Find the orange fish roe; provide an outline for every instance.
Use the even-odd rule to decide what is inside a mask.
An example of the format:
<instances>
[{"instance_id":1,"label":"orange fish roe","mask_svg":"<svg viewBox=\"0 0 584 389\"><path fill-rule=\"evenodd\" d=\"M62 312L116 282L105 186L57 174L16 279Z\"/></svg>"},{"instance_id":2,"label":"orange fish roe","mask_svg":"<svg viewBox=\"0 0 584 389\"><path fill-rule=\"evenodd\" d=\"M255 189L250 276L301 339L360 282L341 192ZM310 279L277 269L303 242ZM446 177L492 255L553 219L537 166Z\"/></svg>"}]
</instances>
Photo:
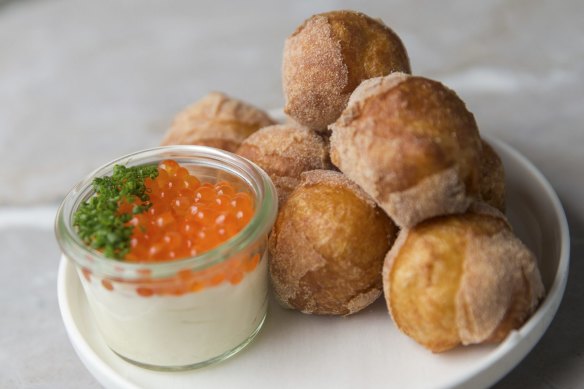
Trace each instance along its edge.
<instances>
[{"instance_id":1,"label":"orange fish roe","mask_svg":"<svg viewBox=\"0 0 584 389\"><path fill-rule=\"evenodd\" d=\"M136 293L142 297L149 297L153 295L163 296L174 295L178 296L188 293L196 292L225 283L236 285L242 281L246 273L252 272L258 265L261 259L258 253L251 255L237 255L225 261L210 268L198 271L193 271L186 269L180 271L173 277L161 280L148 280L142 281L136 289Z\"/></svg>"},{"instance_id":2,"label":"orange fish roe","mask_svg":"<svg viewBox=\"0 0 584 389\"><path fill-rule=\"evenodd\" d=\"M158 176L154 179L147 178L144 182L152 205L146 212L135 215L128 223L134 227L130 244L130 251L124 259L131 262L158 262L178 259L198 255L217 246L239 232L250 220L254 212L253 200L248 193L238 192L230 183L223 181L214 184L201 182L186 169L173 160L165 160L158 165ZM149 291L141 290L142 295L149 295ZM119 205L130 209L130 205Z\"/></svg>"}]
</instances>

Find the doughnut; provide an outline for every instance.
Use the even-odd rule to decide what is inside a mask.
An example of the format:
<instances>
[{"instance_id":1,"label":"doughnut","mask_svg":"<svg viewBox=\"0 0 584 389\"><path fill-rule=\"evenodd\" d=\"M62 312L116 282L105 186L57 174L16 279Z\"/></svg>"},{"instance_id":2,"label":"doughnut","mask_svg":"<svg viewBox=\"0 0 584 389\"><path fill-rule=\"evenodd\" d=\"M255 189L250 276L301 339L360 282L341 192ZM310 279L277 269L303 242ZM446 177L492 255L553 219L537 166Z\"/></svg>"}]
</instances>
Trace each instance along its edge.
<instances>
[{"instance_id":1,"label":"doughnut","mask_svg":"<svg viewBox=\"0 0 584 389\"><path fill-rule=\"evenodd\" d=\"M480 199L480 183L481 141L474 117L455 93L440 83L426 78L399 73L393 73L387 76L365 80L354 92L347 107L337 121L331 125L331 162L372 196L376 201L400 227L408 227L428 218L439 215L464 212L473 201Z\"/></svg>"},{"instance_id":2,"label":"doughnut","mask_svg":"<svg viewBox=\"0 0 584 389\"><path fill-rule=\"evenodd\" d=\"M201 145L213 147L228 151L235 152L243 140L259 129L277 123L263 111L248 104L218 92L212 92L206 96L185 109L176 116L170 128L165 135L161 145Z\"/></svg>"},{"instance_id":3,"label":"doughnut","mask_svg":"<svg viewBox=\"0 0 584 389\"><path fill-rule=\"evenodd\" d=\"M360 311L378 298L382 291L381 272L385 256L396 236L397 228L369 196L341 173L334 171L317 170L302 173L300 184L291 194L279 213L269 241L270 257L270 277L276 297L283 306L309 314L332 315L349 315Z\"/></svg>"},{"instance_id":4,"label":"doughnut","mask_svg":"<svg viewBox=\"0 0 584 389\"><path fill-rule=\"evenodd\" d=\"M335 121L344 109L353 90L364 80L398 71L411 73L407 52L399 37L379 19L373 19L363 13L351 11L333 11L315 15L304 21L285 42L282 71L285 102L284 112L301 124L317 131L326 131L327 125Z\"/></svg>"},{"instance_id":5,"label":"doughnut","mask_svg":"<svg viewBox=\"0 0 584 389\"><path fill-rule=\"evenodd\" d=\"M544 294L544 289L535 257L513 233L503 215L494 208L483 205L487 210L469 212L462 214L437 217L423 222L411 228L401 230L396 242L386 257L383 270L384 293L389 311L397 327L420 344L434 352L443 352L460 345L502 341L511 330L519 328L535 310Z\"/></svg>"},{"instance_id":6,"label":"doughnut","mask_svg":"<svg viewBox=\"0 0 584 389\"><path fill-rule=\"evenodd\" d=\"M237 152L237 154L250 160L266 171L274 183L276 187L280 204L284 203L290 192L300 183L300 174L306 171L321 169L326 170L331 169L328 146L324 139L311 130L303 127L285 124L269 126L259 130L243 141Z\"/></svg>"}]
</instances>

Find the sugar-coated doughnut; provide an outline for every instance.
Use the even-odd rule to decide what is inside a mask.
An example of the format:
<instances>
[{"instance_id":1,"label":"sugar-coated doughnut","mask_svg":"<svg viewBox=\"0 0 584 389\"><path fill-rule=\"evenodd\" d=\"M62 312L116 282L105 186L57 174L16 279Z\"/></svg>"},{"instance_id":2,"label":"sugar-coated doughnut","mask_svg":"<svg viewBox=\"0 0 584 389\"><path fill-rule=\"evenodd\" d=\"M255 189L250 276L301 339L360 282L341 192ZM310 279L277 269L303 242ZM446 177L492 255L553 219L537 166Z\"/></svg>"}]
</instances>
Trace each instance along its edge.
<instances>
[{"instance_id":1,"label":"sugar-coated doughnut","mask_svg":"<svg viewBox=\"0 0 584 389\"><path fill-rule=\"evenodd\" d=\"M235 152L243 140L259 129L277 123L263 111L246 103L218 92L212 92L178 114L175 118L170 129L166 133L161 145L193 144L214 147L232 152Z\"/></svg>"},{"instance_id":2,"label":"sugar-coated doughnut","mask_svg":"<svg viewBox=\"0 0 584 389\"><path fill-rule=\"evenodd\" d=\"M473 201L480 199L480 185L481 141L474 117L455 93L440 83L426 78L398 73L393 73L387 76L364 81L354 92L347 107L337 121L331 127L331 160L339 169L371 195L396 223L402 227L411 226L428 218L439 215L464 212Z\"/></svg>"},{"instance_id":3,"label":"sugar-coated doughnut","mask_svg":"<svg viewBox=\"0 0 584 389\"><path fill-rule=\"evenodd\" d=\"M438 217L423 222L412 228L401 230L397 240L387 256L383 271L384 291L388 308L397 327L420 344L434 352L442 352L458 346L488 342L500 342L512 330L520 327L534 311L544 294L544 290L535 256L514 235L502 214L495 209L482 204L488 211L474 212Z\"/></svg>"},{"instance_id":4,"label":"sugar-coated doughnut","mask_svg":"<svg viewBox=\"0 0 584 389\"><path fill-rule=\"evenodd\" d=\"M275 295L284 306L310 314L347 315L355 313L372 303L380 296L382 288L381 273L384 258L395 238L397 228L369 196L340 172L317 170L303 173L301 183L292 193L280 211L269 241L270 255L270 275Z\"/></svg>"},{"instance_id":5,"label":"sugar-coated doughnut","mask_svg":"<svg viewBox=\"0 0 584 389\"><path fill-rule=\"evenodd\" d=\"M285 99L285 113L292 117L300 124L319 131L325 131L327 125L335 121L345 107L351 93L363 80L384 75L397 71L410 73L409 59L406 50L399 37L379 19L373 19L362 13L351 11L334 11L312 16L308 19L286 40L283 59L283 87Z\"/></svg>"},{"instance_id":6,"label":"sugar-coated doughnut","mask_svg":"<svg viewBox=\"0 0 584 389\"><path fill-rule=\"evenodd\" d=\"M278 192L279 201L281 204L285 201L289 194L300 182L300 174L306 171L331 169L328 146L325 140L310 129L291 124L267 126L259 130L243 141L236 153L252 161L266 171L274 183Z\"/></svg>"}]
</instances>

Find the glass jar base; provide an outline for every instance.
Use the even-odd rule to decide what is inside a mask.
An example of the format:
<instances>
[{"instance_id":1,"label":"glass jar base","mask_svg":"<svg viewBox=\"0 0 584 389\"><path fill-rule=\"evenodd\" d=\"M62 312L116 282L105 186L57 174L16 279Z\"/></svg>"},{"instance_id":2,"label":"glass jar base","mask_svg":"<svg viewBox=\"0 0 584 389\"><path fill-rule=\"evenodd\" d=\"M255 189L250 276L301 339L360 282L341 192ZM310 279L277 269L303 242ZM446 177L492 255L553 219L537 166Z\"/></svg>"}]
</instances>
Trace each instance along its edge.
<instances>
[{"instance_id":1,"label":"glass jar base","mask_svg":"<svg viewBox=\"0 0 584 389\"><path fill-rule=\"evenodd\" d=\"M122 355L111 349L117 356L130 363L145 369L160 371L181 371L197 369L210 365L222 362L238 353L251 343L261 330L266 320L267 314L266 313L252 334L236 347L220 355L207 360L191 364L179 366L164 366L148 364L133 360Z\"/></svg>"}]
</instances>

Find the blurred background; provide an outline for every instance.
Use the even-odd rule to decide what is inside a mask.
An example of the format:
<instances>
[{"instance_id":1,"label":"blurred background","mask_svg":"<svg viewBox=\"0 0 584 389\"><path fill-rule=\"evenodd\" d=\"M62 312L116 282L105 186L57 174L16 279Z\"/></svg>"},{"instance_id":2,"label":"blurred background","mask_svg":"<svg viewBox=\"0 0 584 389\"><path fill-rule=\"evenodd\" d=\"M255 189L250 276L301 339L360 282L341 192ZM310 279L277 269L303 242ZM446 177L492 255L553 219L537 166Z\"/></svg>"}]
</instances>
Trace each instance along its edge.
<instances>
[{"instance_id":1,"label":"blurred background","mask_svg":"<svg viewBox=\"0 0 584 389\"><path fill-rule=\"evenodd\" d=\"M573 388L584 386L584 289L578 281L584 278L584 174L584 115L584 4L581 0L389 1L263 1L227 2L124 0L79 1L69 0L0 0L0 266L0 308L0 387L47 388L99 387L77 358L66 337L57 306L56 287L59 251L51 228L56 207L71 187L90 171L116 157L140 149L157 146L175 114L210 91L217 90L271 111L283 105L280 71L284 39L311 14L337 9L354 9L382 19L401 37L408 51L414 73L443 81L463 98L476 117L481 131L511 144L535 164L551 182L565 206L572 233L571 275L562 307L547 333L530 356L496 387Z\"/></svg>"}]
</instances>

